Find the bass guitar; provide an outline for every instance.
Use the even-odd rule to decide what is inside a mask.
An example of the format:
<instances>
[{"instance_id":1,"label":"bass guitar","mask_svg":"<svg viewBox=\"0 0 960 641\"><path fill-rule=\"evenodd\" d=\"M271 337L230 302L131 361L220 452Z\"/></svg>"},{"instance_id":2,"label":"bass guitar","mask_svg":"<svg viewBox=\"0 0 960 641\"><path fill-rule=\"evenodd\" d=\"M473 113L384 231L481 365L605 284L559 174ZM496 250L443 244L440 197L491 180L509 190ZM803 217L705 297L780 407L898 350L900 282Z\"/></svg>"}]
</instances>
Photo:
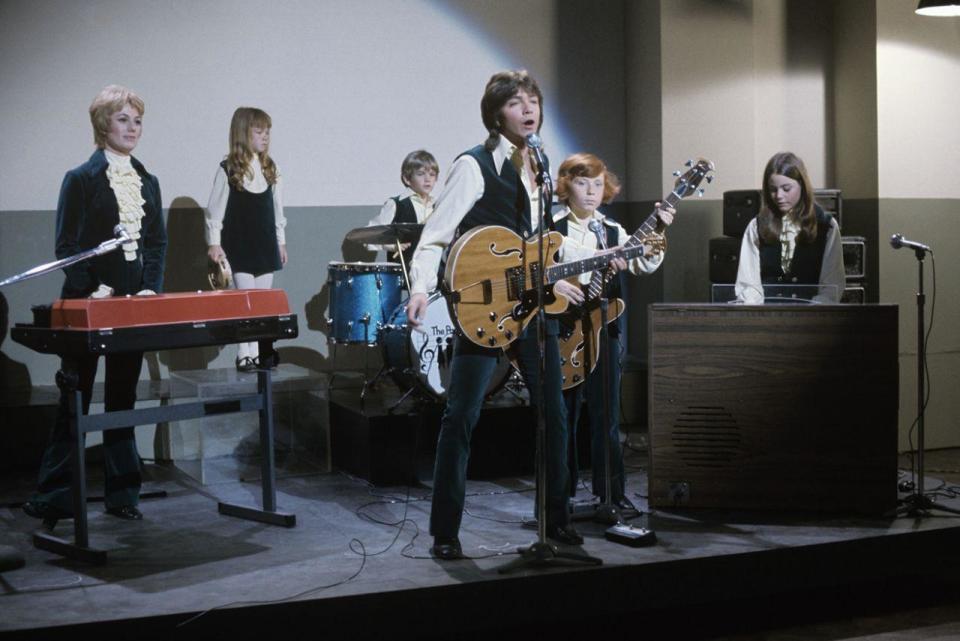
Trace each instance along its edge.
<instances>
[{"instance_id":1,"label":"bass guitar","mask_svg":"<svg viewBox=\"0 0 960 641\"><path fill-rule=\"evenodd\" d=\"M600 299L611 276L610 270L593 271L590 283L584 286L585 300L582 305L571 305L560 317L560 329L559 342L564 390L575 388L595 369L599 356L599 339L602 322L601 318ZM709 160L699 159L696 163L688 160L686 172L678 171L673 173L677 177L673 190L661 200L667 206L676 208L680 201L696 193L703 196L703 188L699 188L703 181L711 182L714 166ZM645 245L657 248L658 252L665 249L665 238L656 232L659 221L656 210L645 219L636 231L624 244L624 248ZM613 323L625 310L625 302L619 298L613 298L608 301L607 322ZM657 239L662 242L658 246Z\"/></svg>"}]
</instances>

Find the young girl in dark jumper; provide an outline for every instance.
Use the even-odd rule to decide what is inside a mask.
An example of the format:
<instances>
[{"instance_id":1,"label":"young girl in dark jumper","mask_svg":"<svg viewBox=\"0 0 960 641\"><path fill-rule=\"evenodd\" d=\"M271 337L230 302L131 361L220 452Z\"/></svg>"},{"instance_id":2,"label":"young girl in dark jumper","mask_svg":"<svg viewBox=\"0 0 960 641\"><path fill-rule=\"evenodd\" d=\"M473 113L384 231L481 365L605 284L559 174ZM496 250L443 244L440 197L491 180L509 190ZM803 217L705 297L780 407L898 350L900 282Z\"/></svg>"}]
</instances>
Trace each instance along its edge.
<instances>
[{"instance_id":1,"label":"young girl in dark jumper","mask_svg":"<svg viewBox=\"0 0 960 641\"><path fill-rule=\"evenodd\" d=\"M230 128L230 151L217 170L206 213L206 241L208 245L208 258L215 263L227 258L233 273L234 286L238 289L267 289L273 285L273 272L280 270L287 261L285 238L285 219L282 206L280 174L275 163L268 153L272 120L266 112L253 107L240 107L234 112ZM239 371L252 371L259 366L258 343L239 343L236 366Z\"/></svg>"}]
</instances>

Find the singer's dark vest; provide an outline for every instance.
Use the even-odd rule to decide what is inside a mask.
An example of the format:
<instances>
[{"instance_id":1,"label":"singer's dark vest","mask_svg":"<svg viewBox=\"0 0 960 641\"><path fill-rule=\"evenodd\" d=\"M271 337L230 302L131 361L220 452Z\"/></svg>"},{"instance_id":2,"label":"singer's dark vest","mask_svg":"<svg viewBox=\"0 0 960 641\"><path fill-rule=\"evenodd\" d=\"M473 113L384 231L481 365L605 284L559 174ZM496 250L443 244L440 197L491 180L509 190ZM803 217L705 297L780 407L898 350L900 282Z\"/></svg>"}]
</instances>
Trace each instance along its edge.
<instances>
[{"instance_id":1,"label":"singer's dark vest","mask_svg":"<svg viewBox=\"0 0 960 641\"><path fill-rule=\"evenodd\" d=\"M486 225L500 225L508 228L526 238L531 232L530 221L530 202L520 176L509 159L504 161L502 170L498 172L493 159L493 154L481 144L461 154L473 157L479 165L484 182L484 193L462 220L457 231L458 236L475 227ZM557 319L547 316L546 331L548 335L556 335L558 331ZM549 172L549 162L545 157L545 163ZM548 222L552 218L547 216Z\"/></svg>"},{"instance_id":2,"label":"singer's dark vest","mask_svg":"<svg viewBox=\"0 0 960 641\"><path fill-rule=\"evenodd\" d=\"M412 203L411 197L401 198L398 196L393 198L396 205L395 215L390 223L418 223L415 209ZM403 256L405 263L409 265L417 245L415 240L409 248L403 251Z\"/></svg>"},{"instance_id":3,"label":"singer's dark vest","mask_svg":"<svg viewBox=\"0 0 960 641\"><path fill-rule=\"evenodd\" d=\"M817 238L811 243L797 242L789 272L784 273L781 264L781 246L779 242L765 243L761 238L759 251L761 267L761 279L764 284L819 284L826 241L831 227L830 218L819 205L814 205L817 219Z\"/></svg>"},{"instance_id":4,"label":"singer's dark vest","mask_svg":"<svg viewBox=\"0 0 960 641\"><path fill-rule=\"evenodd\" d=\"M605 295L608 299L621 298L624 289L623 278L623 272L618 272L615 277L606 284L605 291ZM606 243L608 247L615 247L618 243L618 231L615 225L609 223L604 220L604 225L606 232ZM609 324L608 330L610 338L617 338L620 334L623 321L625 314L622 314L618 320L614 323ZM554 221L555 230L567 237L569 226L568 217Z\"/></svg>"},{"instance_id":5,"label":"singer's dark vest","mask_svg":"<svg viewBox=\"0 0 960 641\"><path fill-rule=\"evenodd\" d=\"M458 229L458 235L478 226L487 225L499 225L507 227L525 237L531 233L530 222L530 202L520 177L513 164L509 159L505 160L501 172L494 164L493 154L481 144L463 154L473 157L479 165L484 182L484 194L462 220Z\"/></svg>"}]
</instances>

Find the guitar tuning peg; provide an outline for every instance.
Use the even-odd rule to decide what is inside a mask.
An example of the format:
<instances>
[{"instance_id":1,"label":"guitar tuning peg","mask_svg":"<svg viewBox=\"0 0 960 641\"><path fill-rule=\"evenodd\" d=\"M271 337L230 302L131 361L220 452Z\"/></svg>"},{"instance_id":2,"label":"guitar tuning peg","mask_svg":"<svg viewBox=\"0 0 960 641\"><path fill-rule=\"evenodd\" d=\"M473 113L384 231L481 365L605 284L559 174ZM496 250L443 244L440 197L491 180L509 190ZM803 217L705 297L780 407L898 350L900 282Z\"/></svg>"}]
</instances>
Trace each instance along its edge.
<instances>
[{"instance_id":1,"label":"guitar tuning peg","mask_svg":"<svg viewBox=\"0 0 960 641\"><path fill-rule=\"evenodd\" d=\"M698 190L698 197L703 197L705 192L703 188L702 188Z\"/></svg>"},{"instance_id":2,"label":"guitar tuning peg","mask_svg":"<svg viewBox=\"0 0 960 641\"><path fill-rule=\"evenodd\" d=\"M678 170L672 173L673 176L678 177L681 175L681 172Z\"/></svg>"},{"instance_id":3,"label":"guitar tuning peg","mask_svg":"<svg viewBox=\"0 0 960 641\"><path fill-rule=\"evenodd\" d=\"M692 159L688 159L685 164L686 167L691 167L693 166L693 162Z\"/></svg>"},{"instance_id":4,"label":"guitar tuning peg","mask_svg":"<svg viewBox=\"0 0 960 641\"><path fill-rule=\"evenodd\" d=\"M706 177L706 182L707 180L708 184L712 184L714 177L713 175L710 175Z\"/></svg>"}]
</instances>

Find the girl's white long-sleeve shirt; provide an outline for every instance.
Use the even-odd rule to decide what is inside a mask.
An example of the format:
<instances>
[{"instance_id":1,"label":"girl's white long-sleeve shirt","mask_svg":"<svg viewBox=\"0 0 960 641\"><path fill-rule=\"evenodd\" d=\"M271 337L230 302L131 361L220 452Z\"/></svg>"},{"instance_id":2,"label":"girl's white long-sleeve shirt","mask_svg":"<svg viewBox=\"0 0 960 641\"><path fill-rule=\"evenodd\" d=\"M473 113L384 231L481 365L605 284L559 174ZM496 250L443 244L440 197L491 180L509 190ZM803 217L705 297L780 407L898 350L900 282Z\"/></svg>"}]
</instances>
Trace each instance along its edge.
<instances>
[{"instance_id":1,"label":"girl's white long-sleeve shirt","mask_svg":"<svg viewBox=\"0 0 960 641\"><path fill-rule=\"evenodd\" d=\"M227 175L223 168L218 166L205 214L205 237L208 245L221 245L221 233L230 191L230 187ZM277 243L285 246L285 233L286 219L283 212L282 199L282 180L279 174L277 180L273 187L273 200L275 216ZM243 184L245 190L251 193L262 193L269 187L258 156L254 155L250 165L254 177L245 176Z\"/></svg>"}]
</instances>

